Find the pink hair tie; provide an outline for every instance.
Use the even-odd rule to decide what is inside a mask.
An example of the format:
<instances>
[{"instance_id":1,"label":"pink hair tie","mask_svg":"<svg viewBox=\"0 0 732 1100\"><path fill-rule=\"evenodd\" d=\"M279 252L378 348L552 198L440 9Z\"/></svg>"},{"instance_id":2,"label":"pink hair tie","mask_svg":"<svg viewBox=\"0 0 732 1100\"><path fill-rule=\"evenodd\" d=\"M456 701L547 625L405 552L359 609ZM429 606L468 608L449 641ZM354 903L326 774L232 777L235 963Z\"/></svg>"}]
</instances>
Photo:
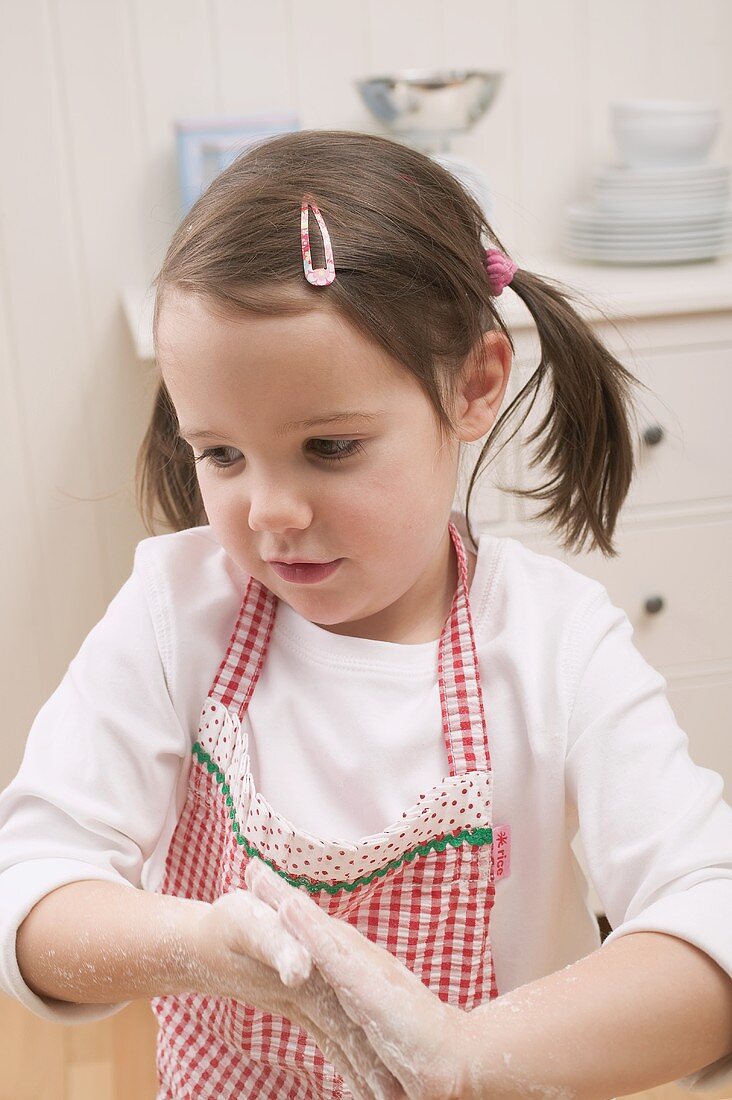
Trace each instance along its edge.
<instances>
[{"instance_id":1,"label":"pink hair tie","mask_svg":"<svg viewBox=\"0 0 732 1100\"><path fill-rule=\"evenodd\" d=\"M488 278L491 294L498 296L511 281L519 266L499 249L487 248L485 252L484 263Z\"/></svg>"}]
</instances>

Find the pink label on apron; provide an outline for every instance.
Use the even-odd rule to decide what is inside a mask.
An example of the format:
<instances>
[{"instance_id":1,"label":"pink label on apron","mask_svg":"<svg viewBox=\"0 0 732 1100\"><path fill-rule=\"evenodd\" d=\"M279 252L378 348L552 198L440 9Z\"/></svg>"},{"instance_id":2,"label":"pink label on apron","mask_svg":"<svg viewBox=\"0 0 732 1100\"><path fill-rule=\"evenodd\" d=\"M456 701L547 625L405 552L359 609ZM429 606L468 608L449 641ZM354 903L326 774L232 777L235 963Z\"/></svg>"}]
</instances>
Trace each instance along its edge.
<instances>
[{"instance_id":1,"label":"pink label on apron","mask_svg":"<svg viewBox=\"0 0 732 1100\"><path fill-rule=\"evenodd\" d=\"M493 867L492 882L510 876L511 832L511 826L507 824L494 824L493 829Z\"/></svg>"}]
</instances>

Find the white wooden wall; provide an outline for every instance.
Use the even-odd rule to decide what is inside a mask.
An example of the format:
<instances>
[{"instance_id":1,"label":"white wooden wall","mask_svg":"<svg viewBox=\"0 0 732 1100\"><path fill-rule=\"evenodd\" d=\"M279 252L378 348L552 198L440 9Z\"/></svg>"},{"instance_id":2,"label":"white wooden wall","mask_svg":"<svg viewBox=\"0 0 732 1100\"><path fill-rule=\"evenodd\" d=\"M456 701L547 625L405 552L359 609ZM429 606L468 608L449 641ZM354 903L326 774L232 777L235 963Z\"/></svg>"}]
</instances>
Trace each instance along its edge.
<instances>
[{"instance_id":1,"label":"white wooden wall","mask_svg":"<svg viewBox=\"0 0 732 1100\"><path fill-rule=\"evenodd\" d=\"M0 398L5 505L0 531L0 669L3 711L0 787L16 772L33 716L57 685L80 644L130 572L134 546L146 534L136 512L133 487L135 453L146 426L154 383L152 371L136 361L120 305L123 286L150 283L178 218L172 123L178 117L294 109L303 128L374 128L352 85L355 77L410 67L476 67L505 70L504 83L491 110L470 136L454 143L454 151L476 159L489 176L495 196L495 228L510 250L536 252L558 245L563 207L586 192L594 168L615 161L606 104L617 97L692 98L717 102L723 109L723 131L712 153L714 160L732 160L732 4L727 0L351 0L320 0L312 5L279 0L0 0Z\"/></svg>"}]
</instances>

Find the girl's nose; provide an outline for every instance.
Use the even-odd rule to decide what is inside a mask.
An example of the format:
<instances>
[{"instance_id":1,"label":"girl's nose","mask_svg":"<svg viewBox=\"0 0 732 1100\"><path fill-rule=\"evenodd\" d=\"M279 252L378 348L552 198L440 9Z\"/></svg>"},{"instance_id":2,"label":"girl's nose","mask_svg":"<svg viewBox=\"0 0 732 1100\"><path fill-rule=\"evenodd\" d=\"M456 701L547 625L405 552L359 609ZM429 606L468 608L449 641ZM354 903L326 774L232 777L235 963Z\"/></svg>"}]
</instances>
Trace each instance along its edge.
<instances>
[{"instance_id":1,"label":"girl's nose","mask_svg":"<svg viewBox=\"0 0 732 1100\"><path fill-rule=\"evenodd\" d=\"M309 527L312 517L312 510L304 498L295 496L291 491L273 491L270 487L249 498L249 525L251 530L262 531L281 532L290 529L303 529Z\"/></svg>"}]
</instances>

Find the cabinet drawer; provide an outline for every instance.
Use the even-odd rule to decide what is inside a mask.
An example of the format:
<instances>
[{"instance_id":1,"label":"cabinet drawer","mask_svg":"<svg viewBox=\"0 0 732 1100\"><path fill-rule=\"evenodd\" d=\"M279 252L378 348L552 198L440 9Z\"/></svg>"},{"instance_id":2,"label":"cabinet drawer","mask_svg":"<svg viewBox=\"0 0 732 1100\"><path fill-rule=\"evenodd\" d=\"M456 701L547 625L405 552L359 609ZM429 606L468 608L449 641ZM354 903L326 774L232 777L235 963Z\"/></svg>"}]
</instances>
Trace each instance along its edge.
<instances>
[{"instance_id":1,"label":"cabinet drawer","mask_svg":"<svg viewBox=\"0 0 732 1100\"><path fill-rule=\"evenodd\" d=\"M550 537L534 538L527 532L518 536L527 546L565 561L579 571L595 578L605 586L612 601L626 612L634 628L633 640L648 662L665 674L696 663L729 660L732 656L732 634L730 630L732 611L732 587L729 582L729 564L732 559L732 520L700 521L684 525L659 524L650 529L619 529L614 540L619 557L607 560L597 550L569 556ZM654 603L655 599L660 601L660 609L653 611Z\"/></svg>"},{"instance_id":2,"label":"cabinet drawer","mask_svg":"<svg viewBox=\"0 0 732 1100\"><path fill-rule=\"evenodd\" d=\"M642 508L689 503L717 504L732 498L732 449L729 445L728 410L732 405L732 345L657 352L636 352L632 357L620 355L621 360L636 377L650 389L633 386L634 405L632 425L636 463L635 477L623 508L630 513ZM510 445L515 456L517 485L522 488L535 488L549 479L545 466L529 469L529 461L535 452L536 444L529 445L526 440L545 414L548 406L548 390L543 387L532 412ZM523 500L518 503L519 514L530 522L543 503ZM534 366L513 364L517 375L516 391L529 380Z\"/></svg>"},{"instance_id":3,"label":"cabinet drawer","mask_svg":"<svg viewBox=\"0 0 732 1100\"><path fill-rule=\"evenodd\" d=\"M729 444L729 408L732 401L732 347L684 349L677 352L645 353L636 357L633 372L652 392L636 388L638 412L637 473L624 507L628 510L653 505L699 501L714 503L732 497L732 449Z\"/></svg>"}]
</instances>

